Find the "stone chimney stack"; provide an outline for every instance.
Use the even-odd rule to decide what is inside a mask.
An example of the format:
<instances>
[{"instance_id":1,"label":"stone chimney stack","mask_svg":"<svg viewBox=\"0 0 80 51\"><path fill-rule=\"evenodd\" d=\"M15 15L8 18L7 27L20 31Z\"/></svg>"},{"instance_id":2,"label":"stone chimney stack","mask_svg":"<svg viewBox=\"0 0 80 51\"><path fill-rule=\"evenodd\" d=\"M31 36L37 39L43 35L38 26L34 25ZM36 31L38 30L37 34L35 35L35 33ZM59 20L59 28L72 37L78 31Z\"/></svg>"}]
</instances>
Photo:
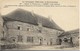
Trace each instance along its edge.
<instances>
[{"instance_id":1,"label":"stone chimney stack","mask_svg":"<svg viewBox=\"0 0 80 51\"><path fill-rule=\"evenodd\" d=\"M41 19L38 18L38 26L41 27L42 27L42 23Z\"/></svg>"},{"instance_id":2,"label":"stone chimney stack","mask_svg":"<svg viewBox=\"0 0 80 51\"><path fill-rule=\"evenodd\" d=\"M51 17L52 16L48 16L48 19L51 21L53 21Z\"/></svg>"}]
</instances>

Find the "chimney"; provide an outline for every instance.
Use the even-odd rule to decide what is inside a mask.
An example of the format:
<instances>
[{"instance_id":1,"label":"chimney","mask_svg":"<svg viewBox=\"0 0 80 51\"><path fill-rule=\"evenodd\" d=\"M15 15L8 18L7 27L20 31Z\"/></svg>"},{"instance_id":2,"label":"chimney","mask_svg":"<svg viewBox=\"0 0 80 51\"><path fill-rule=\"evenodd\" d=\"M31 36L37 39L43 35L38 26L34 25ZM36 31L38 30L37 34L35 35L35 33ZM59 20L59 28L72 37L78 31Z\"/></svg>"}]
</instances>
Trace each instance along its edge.
<instances>
[{"instance_id":1,"label":"chimney","mask_svg":"<svg viewBox=\"0 0 80 51\"><path fill-rule=\"evenodd\" d=\"M48 18L51 22L52 20L51 16L48 16Z\"/></svg>"},{"instance_id":2,"label":"chimney","mask_svg":"<svg viewBox=\"0 0 80 51\"><path fill-rule=\"evenodd\" d=\"M34 18L35 16L34 17L34 12L33 9L31 13Z\"/></svg>"},{"instance_id":3,"label":"chimney","mask_svg":"<svg viewBox=\"0 0 80 51\"><path fill-rule=\"evenodd\" d=\"M38 18L38 26L41 27L42 27L42 19Z\"/></svg>"}]
</instances>

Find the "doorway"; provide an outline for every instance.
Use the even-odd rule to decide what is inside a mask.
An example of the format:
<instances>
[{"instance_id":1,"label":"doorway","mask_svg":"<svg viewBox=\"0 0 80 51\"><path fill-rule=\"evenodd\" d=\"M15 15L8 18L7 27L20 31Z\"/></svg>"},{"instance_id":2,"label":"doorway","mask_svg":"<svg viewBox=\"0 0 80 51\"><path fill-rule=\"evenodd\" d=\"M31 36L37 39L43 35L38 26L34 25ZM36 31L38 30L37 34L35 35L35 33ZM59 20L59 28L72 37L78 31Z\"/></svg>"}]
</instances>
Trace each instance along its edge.
<instances>
[{"instance_id":1,"label":"doorway","mask_svg":"<svg viewBox=\"0 0 80 51\"><path fill-rule=\"evenodd\" d=\"M52 39L51 37L50 41L50 45L52 45L53 44Z\"/></svg>"},{"instance_id":2,"label":"doorway","mask_svg":"<svg viewBox=\"0 0 80 51\"><path fill-rule=\"evenodd\" d=\"M38 44L42 45L43 43L43 39L41 38L39 39L40 43Z\"/></svg>"}]
</instances>

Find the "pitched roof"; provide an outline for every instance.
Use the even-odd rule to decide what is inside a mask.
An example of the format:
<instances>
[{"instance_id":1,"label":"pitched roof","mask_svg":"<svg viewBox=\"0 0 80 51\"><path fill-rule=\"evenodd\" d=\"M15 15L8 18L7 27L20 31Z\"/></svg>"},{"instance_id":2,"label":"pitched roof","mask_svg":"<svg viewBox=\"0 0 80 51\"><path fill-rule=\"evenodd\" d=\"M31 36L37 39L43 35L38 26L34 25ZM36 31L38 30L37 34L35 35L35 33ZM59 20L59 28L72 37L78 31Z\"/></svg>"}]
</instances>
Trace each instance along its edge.
<instances>
[{"instance_id":1,"label":"pitched roof","mask_svg":"<svg viewBox=\"0 0 80 51\"><path fill-rule=\"evenodd\" d=\"M58 36L60 37L73 34L79 35L79 29L77 29L73 30L67 31L63 33L60 35Z\"/></svg>"},{"instance_id":2,"label":"pitched roof","mask_svg":"<svg viewBox=\"0 0 80 51\"><path fill-rule=\"evenodd\" d=\"M6 21L15 21L13 20L18 21L19 21L32 24L37 25L38 25L38 22L41 22L42 26L45 27L59 30L63 30L53 21L50 21L49 19L42 16L38 15L34 13L32 13L28 11L21 9L16 9L16 10L8 14L3 16L3 19Z\"/></svg>"},{"instance_id":3,"label":"pitched roof","mask_svg":"<svg viewBox=\"0 0 80 51\"><path fill-rule=\"evenodd\" d=\"M73 29L75 30L66 31L72 34L77 33L79 33L79 29Z\"/></svg>"}]
</instances>

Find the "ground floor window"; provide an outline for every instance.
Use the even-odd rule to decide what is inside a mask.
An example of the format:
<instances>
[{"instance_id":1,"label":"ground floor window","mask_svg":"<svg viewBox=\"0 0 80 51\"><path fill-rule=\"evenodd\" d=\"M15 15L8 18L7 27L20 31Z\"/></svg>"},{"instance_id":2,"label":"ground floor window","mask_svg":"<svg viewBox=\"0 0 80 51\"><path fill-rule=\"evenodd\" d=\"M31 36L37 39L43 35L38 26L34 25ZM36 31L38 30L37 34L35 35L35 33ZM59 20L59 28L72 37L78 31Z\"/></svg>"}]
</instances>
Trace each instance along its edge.
<instances>
[{"instance_id":1,"label":"ground floor window","mask_svg":"<svg viewBox=\"0 0 80 51\"><path fill-rule=\"evenodd\" d=\"M33 43L33 37L27 37L27 42L29 42Z\"/></svg>"},{"instance_id":2,"label":"ground floor window","mask_svg":"<svg viewBox=\"0 0 80 51\"><path fill-rule=\"evenodd\" d=\"M22 35L18 35L18 42L22 42L23 40L23 39Z\"/></svg>"}]
</instances>

